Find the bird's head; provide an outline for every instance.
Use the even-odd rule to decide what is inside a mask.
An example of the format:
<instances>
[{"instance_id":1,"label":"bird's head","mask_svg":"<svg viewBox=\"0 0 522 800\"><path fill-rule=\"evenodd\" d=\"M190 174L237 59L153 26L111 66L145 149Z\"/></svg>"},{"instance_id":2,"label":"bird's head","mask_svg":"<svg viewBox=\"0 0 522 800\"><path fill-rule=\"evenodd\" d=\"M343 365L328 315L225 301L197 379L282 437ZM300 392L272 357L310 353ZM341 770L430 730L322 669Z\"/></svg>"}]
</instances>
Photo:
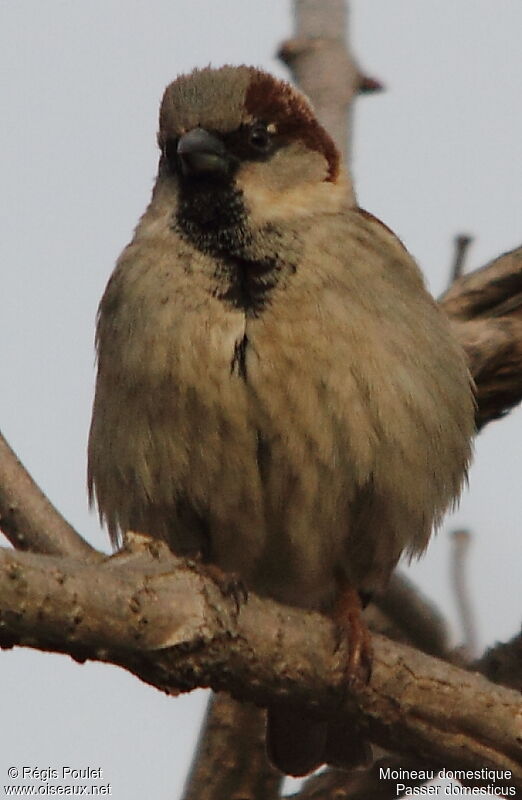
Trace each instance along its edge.
<instances>
[{"instance_id":1,"label":"bird's head","mask_svg":"<svg viewBox=\"0 0 522 800\"><path fill-rule=\"evenodd\" d=\"M346 199L346 179L341 168L339 152L331 138L317 120L308 100L291 85L255 68L246 66L225 66L218 69L204 68L179 77L167 87L161 104L158 142L162 153L160 171L161 180L176 182L180 195L217 201L233 192L245 207L251 223L260 225L314 213L318 210L336 210Z\"/></svg>"}]
</instances>

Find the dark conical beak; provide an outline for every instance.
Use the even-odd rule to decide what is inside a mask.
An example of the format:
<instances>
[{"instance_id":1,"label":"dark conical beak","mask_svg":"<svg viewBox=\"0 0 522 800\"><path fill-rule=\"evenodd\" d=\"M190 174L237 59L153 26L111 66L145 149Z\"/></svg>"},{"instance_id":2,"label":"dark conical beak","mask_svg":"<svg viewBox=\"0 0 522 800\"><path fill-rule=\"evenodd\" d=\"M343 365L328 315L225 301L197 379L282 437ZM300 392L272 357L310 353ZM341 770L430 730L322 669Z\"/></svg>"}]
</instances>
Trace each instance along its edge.
<instances>
[{"instance_id":1,"label":"dark conical beak","mask_svg":"<svg viewBox=\"0 0 522 800\"><path fill-rule=\"evenodd\" d=\"M225 147L221 140L216 136L203 129L198 127L183 135L179 140L177 148L177 153L184 175L214 177L225 177L229 172L229 161Z\"/></svg>"}]
</instances>

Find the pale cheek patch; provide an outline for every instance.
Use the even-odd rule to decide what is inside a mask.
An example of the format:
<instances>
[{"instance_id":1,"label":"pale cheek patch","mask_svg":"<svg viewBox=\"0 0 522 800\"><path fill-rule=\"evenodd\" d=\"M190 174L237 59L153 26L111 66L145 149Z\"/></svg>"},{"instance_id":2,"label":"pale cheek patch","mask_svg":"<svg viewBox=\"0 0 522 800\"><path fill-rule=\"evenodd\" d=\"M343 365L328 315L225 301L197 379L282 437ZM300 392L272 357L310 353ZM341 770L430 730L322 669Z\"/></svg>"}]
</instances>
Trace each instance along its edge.
<instances>
[{"instance_id":1,"label":"pale cheek patch","mask_svg":"<svg viewBox=\"0 0 522 800\"><path fill-rule=\"evenodd\" d=\"M326 181L304 180L285 189L282 185L275 187L272 182L268 182L263 174L261 165L250 164L242 169L236 180L236 185L242 192L251 222L259 225L272 221L294 220L320 213L336 213L347 206L350 197L348 180L342 172L335 183Z\"/></svg>"}]
</instances>

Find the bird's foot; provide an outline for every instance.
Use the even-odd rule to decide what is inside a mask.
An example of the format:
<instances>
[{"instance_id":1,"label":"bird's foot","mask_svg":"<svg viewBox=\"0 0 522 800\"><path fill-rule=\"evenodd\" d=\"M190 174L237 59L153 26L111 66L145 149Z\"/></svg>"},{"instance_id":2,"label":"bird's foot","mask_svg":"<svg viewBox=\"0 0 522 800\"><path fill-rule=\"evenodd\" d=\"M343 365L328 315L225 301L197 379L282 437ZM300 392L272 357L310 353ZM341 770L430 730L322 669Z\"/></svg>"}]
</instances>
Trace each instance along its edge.
<instances>
[{"instance_id":1,"label":"bird's foot","mask_svg":"<svg viewBox=\"0 0 522 800\"><path fill-rule=\"evenodd\" d=\"M333 613L333 618L338 630L339 642L346 638L348 645L348 657L346 667L346 675L349 686L354 687L367 685L371 676L373 651L370 633L362 615L362 606L358 591L347 584L343 584L337 597Z\"/></svg>"},{"instance_id":2,"label":"bird's foot","mask_svg":"<svg viewBox=\"0 0 522 800\"><path fill-rule=\"evenodd\" d=\"M235 602L236 613L239 613L241 606L248 601L248 592L244 583L236 573L227 572L217 565L213 563L205 563L199 562L197 565L198 570L203 574L209 577L218 587L221 593L225 599L231 599Z\"/></svg>"}]
</instances>

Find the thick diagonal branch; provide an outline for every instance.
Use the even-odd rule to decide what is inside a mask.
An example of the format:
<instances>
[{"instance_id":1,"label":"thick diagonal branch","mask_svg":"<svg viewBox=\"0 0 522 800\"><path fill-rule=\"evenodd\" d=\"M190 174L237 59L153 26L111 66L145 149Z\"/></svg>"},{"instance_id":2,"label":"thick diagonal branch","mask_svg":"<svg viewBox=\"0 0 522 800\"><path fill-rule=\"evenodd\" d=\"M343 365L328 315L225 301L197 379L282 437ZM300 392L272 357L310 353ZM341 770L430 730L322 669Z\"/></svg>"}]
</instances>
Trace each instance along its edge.
<instances>
[{"instance_id":1,"label":"thick diagonal branch","mask_svg":"<svg viewBox=\"0 0 522 800\"><path fill-rule=\"evenodd\" d=\"M368 687L356 695L346 693L345 667L346 647L337 648L333 624L320 614L291 609L251 595L238 614L232 601L223 597L216 584L157 545L150 554L116 556L99 565L86 565L69 559L0 550L0 642L7 646L17 643L68 654L79 660L94 659L118 664L166 692L175 693L203 686L229 691L234 697L263 705L269 702L296 704L331 718L359 717L371 740L382 746L450 767L511 769L514 783L522 789L522 700L517 692L491 684L483 678L376 635L373 677Z\"/></svg>"}]
</instances>

